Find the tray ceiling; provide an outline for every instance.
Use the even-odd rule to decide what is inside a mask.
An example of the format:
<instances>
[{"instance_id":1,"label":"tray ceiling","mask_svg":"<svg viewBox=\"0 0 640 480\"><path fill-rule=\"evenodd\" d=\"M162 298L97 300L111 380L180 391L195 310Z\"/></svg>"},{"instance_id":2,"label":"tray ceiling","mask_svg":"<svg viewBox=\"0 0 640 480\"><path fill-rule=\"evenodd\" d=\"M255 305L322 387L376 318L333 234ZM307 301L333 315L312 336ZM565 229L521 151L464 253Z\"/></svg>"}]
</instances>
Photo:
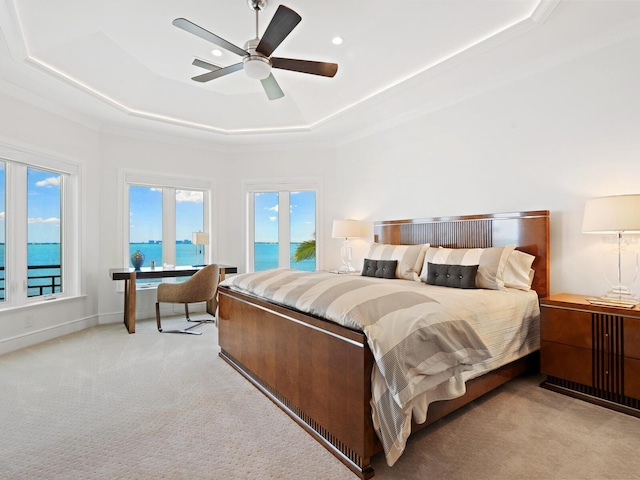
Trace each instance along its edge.
<instances>
[{"instance_id":1,"label":"tray ceiling","mask_svg":"<svg viewBox=\"0 0 640 480\"><path fill-rule=\"evenodd\" d=\"M270 133L309 132L334 123L344 129L351 114L385 102L389 96L441 76L452 75L459 66L474 62L496 47L519 41L530 31L543 24L561 2L533 0L356 1L334 0L314 2L289 1L284 3L301 15L302 21L274 52L277 56L339 63L338 73L333 79L276 69L272 70L286 96L269 102L258 80L248 78L242 70L204 84L190 80L205 71L191 64L195 57L223 66L239 62L239 57L229 52L213 56L214 45L173 26L172 20L182 16L240 47L255 34L255 16L244 0L191 1L153 0L111 0L107 1L61 0L46 3L39 0L2 0L1 26L10 58L5 54L4 66L17 63L22 73L6 74L7 80L38 91L39 95L102 123L127 125L126 119L149 124L161 124L230 136ZM260 17L261 35L280 2L271 1ZM511 65L507 55L491 68L501 72ZM333 45L332 38L339 34L344 40L343 45Z\"/></svg>"}]
</instances>

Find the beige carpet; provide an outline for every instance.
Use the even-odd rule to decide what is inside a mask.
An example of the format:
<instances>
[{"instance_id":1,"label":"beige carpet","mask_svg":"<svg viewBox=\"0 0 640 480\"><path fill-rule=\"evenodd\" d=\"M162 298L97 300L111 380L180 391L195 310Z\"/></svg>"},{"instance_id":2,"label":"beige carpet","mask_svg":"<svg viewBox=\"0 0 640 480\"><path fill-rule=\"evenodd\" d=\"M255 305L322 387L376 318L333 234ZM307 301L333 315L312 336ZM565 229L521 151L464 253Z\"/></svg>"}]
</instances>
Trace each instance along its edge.
<instances>
[{"instance_id":1,"label":"beige carpet","mask_svg":"<svg viewBox=\"0 0 640 480\"><path fill-rule=\"evenodd\" d=\"M279 409L218 357L217 330L213 325L204 325L201 336L158 334L154 321L139 321L135 335L128 335L121 324L100 326L0 357L0 479L353 479L357 478ZM539 388L540 376L516 380L481 401L413 436L402 459L392 468L387 467L382 456L375 457L376 479L391 479L640 478L640 420L550 392Z\"/></svg>"}]
</instances>

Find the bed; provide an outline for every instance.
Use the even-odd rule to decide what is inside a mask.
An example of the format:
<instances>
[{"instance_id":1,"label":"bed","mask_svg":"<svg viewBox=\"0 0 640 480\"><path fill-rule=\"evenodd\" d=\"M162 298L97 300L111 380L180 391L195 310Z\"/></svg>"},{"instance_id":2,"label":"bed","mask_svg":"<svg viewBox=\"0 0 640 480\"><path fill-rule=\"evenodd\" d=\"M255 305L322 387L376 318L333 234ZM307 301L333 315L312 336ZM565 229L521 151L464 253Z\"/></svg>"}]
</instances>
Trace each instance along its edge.
<instances>
[{"instance_id":1,"label":"bed","mask_svg":"<svg viewBox=\"0 0 640 480\"><path fill-rule=\"evenodd\" d=\"M361 478L373 478L372 456L384 450L388 463L392 449L385 441L385 449L379 438L382 410L378 411L380 363L379 345L372 342L370 328L329 319L331 312L303 308L295 302L284 303L272 296L260 294L261 289L239 288L241 276L235 285L229 278L219 289L219 332L220 356L251 382L324 446ZM376 222L374 226L375 242L382 245L426 245L457 249L494 249L511 245L517 250L534 256L532 267L535 272L527 302L549 294L549 211L530 211L526 212ZM427 419L417 417L422 423L409 424L408 429L414 431L428 425L521 374L538 368L537 349L530 346L522 354L485 372L467 373L470 364L483 359L462 361L464 368L451 377L452 386L463 378L462 390L455 395L440 395L448 400L429 401L422 406ZM321 283L334 282L377 288L386 280L320 273L315 276ZM413 296L423 283L398 280L410 286ZM407 402L409 411L420 412L421 408ZM447 297L455 289L432 287L446 292ZM502 296L518 296L507 288ZM392 391L393 398L402 397L403 392ZM305 277L297 282L311 282ZM247 278L247 283L260 283ZM290 273L280 272L283 278ZM412 396L408 402L416 401Z\"/></svg>"}]
</instances>

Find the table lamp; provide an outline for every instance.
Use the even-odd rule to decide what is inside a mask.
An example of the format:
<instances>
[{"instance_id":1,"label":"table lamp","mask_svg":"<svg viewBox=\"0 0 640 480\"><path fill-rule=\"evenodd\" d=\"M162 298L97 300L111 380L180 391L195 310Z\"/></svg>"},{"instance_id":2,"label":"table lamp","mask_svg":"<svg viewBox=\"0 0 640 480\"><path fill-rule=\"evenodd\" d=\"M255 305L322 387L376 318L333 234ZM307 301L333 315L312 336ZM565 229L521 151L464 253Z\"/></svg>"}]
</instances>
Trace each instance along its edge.
<instances>
[{"instance_id":1,"label":"table lamp","mask_svg":"<svg viewBox=\"0 0 640 480\"><path fill-rule=\"evenodd\" d=\"M364 227L363 222L356 220L345 220L333 220L332 238L344 238L341 249L341 253L342 265L338 271L341 273L348 273L355 272L355 268L351 265L352 255L352 251L350 243L350 238L357 238L363 236Z\"/></svg>"},{"instance_id":2,"label":"table lamp","mask_svg":"<svg viewBox=\"0 0 640 480\"><path fill-rule=\"evenodd\" d=\"M209 243L209 234L204 232L199 231L192 233L192 242L196 247L196 263L193 267L200 267L205 266L204 264L204 246ZM199 261L200 254L203 254L203 259L201 264Z\"/></svg>"},{"instance_id":3,"label":"table lamp","mask_svg":"<svg viewBox=\"0 0 640 480\"><path fill-rule=\"evenodd\" d=\"M603 264L606 278L613 287L603 296L589 300L593 303L631 308L639 303L639 299L630 292L627 285L636 280L638 269L638 257L637 253L626 248L626 243L623 239L623 234L640 234L640 194L601 197L588 200L585 205L582 229L583 233L607 234L616 235L616 248L612 251L605 255ZM613 274L606 275L606 266L612 266Z\"/></svg>"}]
</instances>

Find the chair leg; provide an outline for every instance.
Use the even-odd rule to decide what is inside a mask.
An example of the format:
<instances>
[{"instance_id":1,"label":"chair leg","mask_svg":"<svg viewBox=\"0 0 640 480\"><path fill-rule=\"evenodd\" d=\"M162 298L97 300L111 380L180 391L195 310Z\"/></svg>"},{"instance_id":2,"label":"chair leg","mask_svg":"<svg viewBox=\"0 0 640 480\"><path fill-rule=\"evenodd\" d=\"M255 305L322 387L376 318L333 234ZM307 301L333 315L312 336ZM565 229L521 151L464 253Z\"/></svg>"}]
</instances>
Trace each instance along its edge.
<instances>
[{"instance_id":1,"label":"chair leg","mask_svg":"<svg viewBox=\"0 0 640 480\"><path fill-rule=\"evenodd\" d=\"M190 329L195 327L199 325L199 322L185 329L171 330L162 330L161 324L159 302L156 302L156 316L158 331L161 333L183 333L188 334L201 335L203 332L191 331ZM185 309L187 320L191 321L189 318L188 306L185 303Z\"/></svg>"},{"instance_id":2,"label":"chair leg","mask_svg":"<svg viewBox=\"0 0 640 480\"><path fill-rule=\"evenodd\" d=\"M160 302L156 302L156 322L158 325L158 331L161 333L190 333L193 335L202 335L202 332L195 332L189 331L194 327L196 327L200 324L198 323L187 328L183 328L179 330L163 330L160 321ZM187 311L187 321L189 318L189 310L185 310ZM187 305L185 303L185 309L187 309Z\"/></svg>"},{"instance_id":3,"label":"chair leg","mask_svg":"<svg viewBox=\"0 0 640 480\"><path fill-rule=\"evenodd\" d=\"M183 333L201 335L203 332L193 331L190 330L204 323L212 323L216 324L217 318L201 320L191 320L187 303L184 304L185 308L185 312L186 320L194 324L184 329L174 330L163 330L161 326L161 322L159 302L156 302L156 313L157 327L159 332L164 333Z\"/></svg>"},{"instance_id":4,"label":"chair leg","mask_svg":"<svg viewBox=\"0 0 640 480\"><path fill-rule=\"evenodd\" d=\"M161 332L163 331L161 327L161 320L160 315L159 302L156 302L155 306L156 310L156 314L157 326L158 331Z\"/></svg>"},{"instance_id":5,"label":"chair leg","mask_svg":"<svg viewBox=\"0 0 640 480\"><path fill-rule=\"evenodd\" d=\"M186 318L188 322L196 323L196 325L192 325L192 326L187 328L190 329L196 327L201 324L206 323L216 323L216 318L211 319L199 320L193 320L189 318L188 304L185 304L185 306Z\"/></svg>"}]
</instances>

